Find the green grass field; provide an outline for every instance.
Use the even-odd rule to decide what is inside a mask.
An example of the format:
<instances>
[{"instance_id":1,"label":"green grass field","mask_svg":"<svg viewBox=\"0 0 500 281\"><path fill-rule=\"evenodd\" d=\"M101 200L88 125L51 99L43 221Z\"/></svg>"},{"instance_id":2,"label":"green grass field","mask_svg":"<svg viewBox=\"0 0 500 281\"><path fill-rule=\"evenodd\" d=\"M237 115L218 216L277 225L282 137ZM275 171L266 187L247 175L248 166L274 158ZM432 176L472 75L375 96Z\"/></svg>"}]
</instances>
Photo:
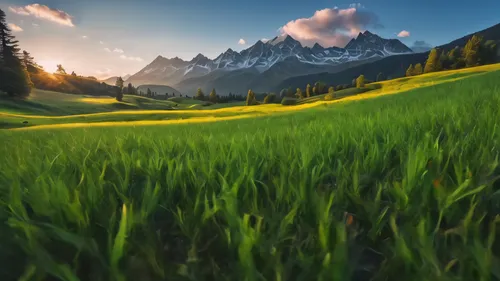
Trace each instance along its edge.
<instances>
[{"instance_id":1,"label":"green grass field","mask_svg":"<svg viewBox=\"0 0 500 281\"><path fill-rule=\"evenodd\" d=\"M499 165L500 143L500 83L500 71L493 71L455 81L418 88L407 80L398 82L387 81L381 84L388 94L372 99L353 98L350 102L319 102L317 106L305 105L284 108L304 108L299 110L207 124L178 124L150 126L131 125L81 128L50 128L34 130L0 130L0 153L3 157L0 168L0 280L339 280L408 280L413 281L500 280L500 169ZM407 92L391 95L393 89L411 89ZM415 77L418 82L431 76Z\"/></svg>"}]
</instances>

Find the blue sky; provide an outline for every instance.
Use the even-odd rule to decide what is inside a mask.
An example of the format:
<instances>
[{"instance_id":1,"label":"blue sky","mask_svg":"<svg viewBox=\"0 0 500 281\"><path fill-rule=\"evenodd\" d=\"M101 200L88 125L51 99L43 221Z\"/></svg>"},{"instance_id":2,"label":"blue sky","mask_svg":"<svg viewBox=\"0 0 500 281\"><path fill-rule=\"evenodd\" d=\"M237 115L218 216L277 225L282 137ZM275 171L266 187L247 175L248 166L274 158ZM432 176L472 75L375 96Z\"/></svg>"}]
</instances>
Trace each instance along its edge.
<instances>
[{"instance_id":1,"label":"blue sky","mask_svg":"<svg viewBox=\"0 0 500 281\"><path fill-rule=\"evenodd\" d=\"M279 29L286 26L285 31L293 36L317 36L323 45L336 44L360 30L367 29L385 38L397 38L397 34L404 30L409 32L409 36L398 39L411 47L416 40L423 40L432 45L439 45L499 23L500 0L465 1L431 0L407 1L385 0L366 0L354 5L352 1L327 1L263 0L241 1L217 0L144 0L140 1L122 0L87 0L83 1L61 0L34 1L18 0L7 0L0 3L0 8L6 11L8 22L18 27L15 33L23 48L32 53L37 60L49 70L53 70L55 63L62 63L68 71L75 71L80 74L102 77L113 75L133 74L159 55L170 57L176 56L189 60L200 52L212 58L229 48L241 50L264 38L272 38L282 33ZM68 22L45 16L40 17L39 11L33 11L33 4L44 6L51 11L61 10L63 19L66 15L71 17ZM329 26L317 27L321 19L331 19ZM355 13L342 17L341 11L355 8ZM303 43L317 40L304 37ZM246 41L245 45L237 44L240 39ZM323 14L314 14L320 10L325 10Z\"/></svg>"}]
</instances>

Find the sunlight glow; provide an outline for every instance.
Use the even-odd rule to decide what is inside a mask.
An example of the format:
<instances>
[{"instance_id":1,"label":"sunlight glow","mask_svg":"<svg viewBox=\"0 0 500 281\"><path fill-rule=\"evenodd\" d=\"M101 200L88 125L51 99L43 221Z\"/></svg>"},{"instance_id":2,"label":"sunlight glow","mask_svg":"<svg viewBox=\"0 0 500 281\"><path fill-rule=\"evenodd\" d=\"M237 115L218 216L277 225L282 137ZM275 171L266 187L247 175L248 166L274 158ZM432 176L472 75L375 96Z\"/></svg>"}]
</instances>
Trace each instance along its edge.
<instances>
[{"instance_id":1,"label":"sunlight glow","mask_svg":"<svg viewBox=\"0 0 500 281\"><path fill-rule=\"evenodd\" d=\"M45 59L37 62L40 65L44 68L44 70L50 73L54 73L57 69L57 65L59 64L63 64L62 62L58 60L49 59Z\"/></svg>"}]
</instances>

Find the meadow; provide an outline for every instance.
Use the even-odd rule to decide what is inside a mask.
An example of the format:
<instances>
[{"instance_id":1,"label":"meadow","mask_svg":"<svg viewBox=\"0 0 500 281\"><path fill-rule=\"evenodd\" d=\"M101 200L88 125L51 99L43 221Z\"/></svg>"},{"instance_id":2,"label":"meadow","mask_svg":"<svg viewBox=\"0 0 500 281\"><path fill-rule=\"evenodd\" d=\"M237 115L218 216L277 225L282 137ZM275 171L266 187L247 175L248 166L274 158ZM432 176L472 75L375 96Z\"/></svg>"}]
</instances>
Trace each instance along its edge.
<instances>
[{"instance_id":1,"label":"meadow","mask_svg":"<svg viewBox=\"0 0 500 281\"><path fill-rule=\"evenodd\" d=\"M321 101L289 107L274 105L214 109L215 114L239 112L243 117L229 121L226 116L214 116L217 122L181 124L156 120L144 126L142 117L165 112L101 113L107 116L136 114L137 122L96 122L84 127L69 123L0 131L2 161L0 173L0 280L339 280L451 280L500 280L500 228L500 169L499 165L500 141L500 90L498 66L485 68L427 75L379 83L379 89L333 101ZM171 114L197 114L186 111Z\"/></svg>"}]
</instances>

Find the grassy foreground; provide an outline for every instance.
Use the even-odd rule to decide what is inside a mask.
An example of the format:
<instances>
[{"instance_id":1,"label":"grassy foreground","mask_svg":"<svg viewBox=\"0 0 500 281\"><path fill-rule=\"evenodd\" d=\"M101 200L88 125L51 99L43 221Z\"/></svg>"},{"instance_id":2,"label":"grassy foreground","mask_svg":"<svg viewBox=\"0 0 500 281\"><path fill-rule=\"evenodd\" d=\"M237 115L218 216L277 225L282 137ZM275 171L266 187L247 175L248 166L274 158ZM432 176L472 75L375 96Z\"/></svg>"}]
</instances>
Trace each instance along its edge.
<instances>
[{"instance_id":1,"label":"grassy foreground","mask_svg":"<svg viewBox=\"0 0 500 281\"><path fill-rule=\"evenodd\" d=\"M0 280L371 280L500 280L500 179L499 157L500 149L500 101L499 72L491 72L466 79L379 98L348 103L327 103L293 114L199 124L146 127L121 127L0 131L2 161L0 170Z\"/></svg>"}]
</instances>

